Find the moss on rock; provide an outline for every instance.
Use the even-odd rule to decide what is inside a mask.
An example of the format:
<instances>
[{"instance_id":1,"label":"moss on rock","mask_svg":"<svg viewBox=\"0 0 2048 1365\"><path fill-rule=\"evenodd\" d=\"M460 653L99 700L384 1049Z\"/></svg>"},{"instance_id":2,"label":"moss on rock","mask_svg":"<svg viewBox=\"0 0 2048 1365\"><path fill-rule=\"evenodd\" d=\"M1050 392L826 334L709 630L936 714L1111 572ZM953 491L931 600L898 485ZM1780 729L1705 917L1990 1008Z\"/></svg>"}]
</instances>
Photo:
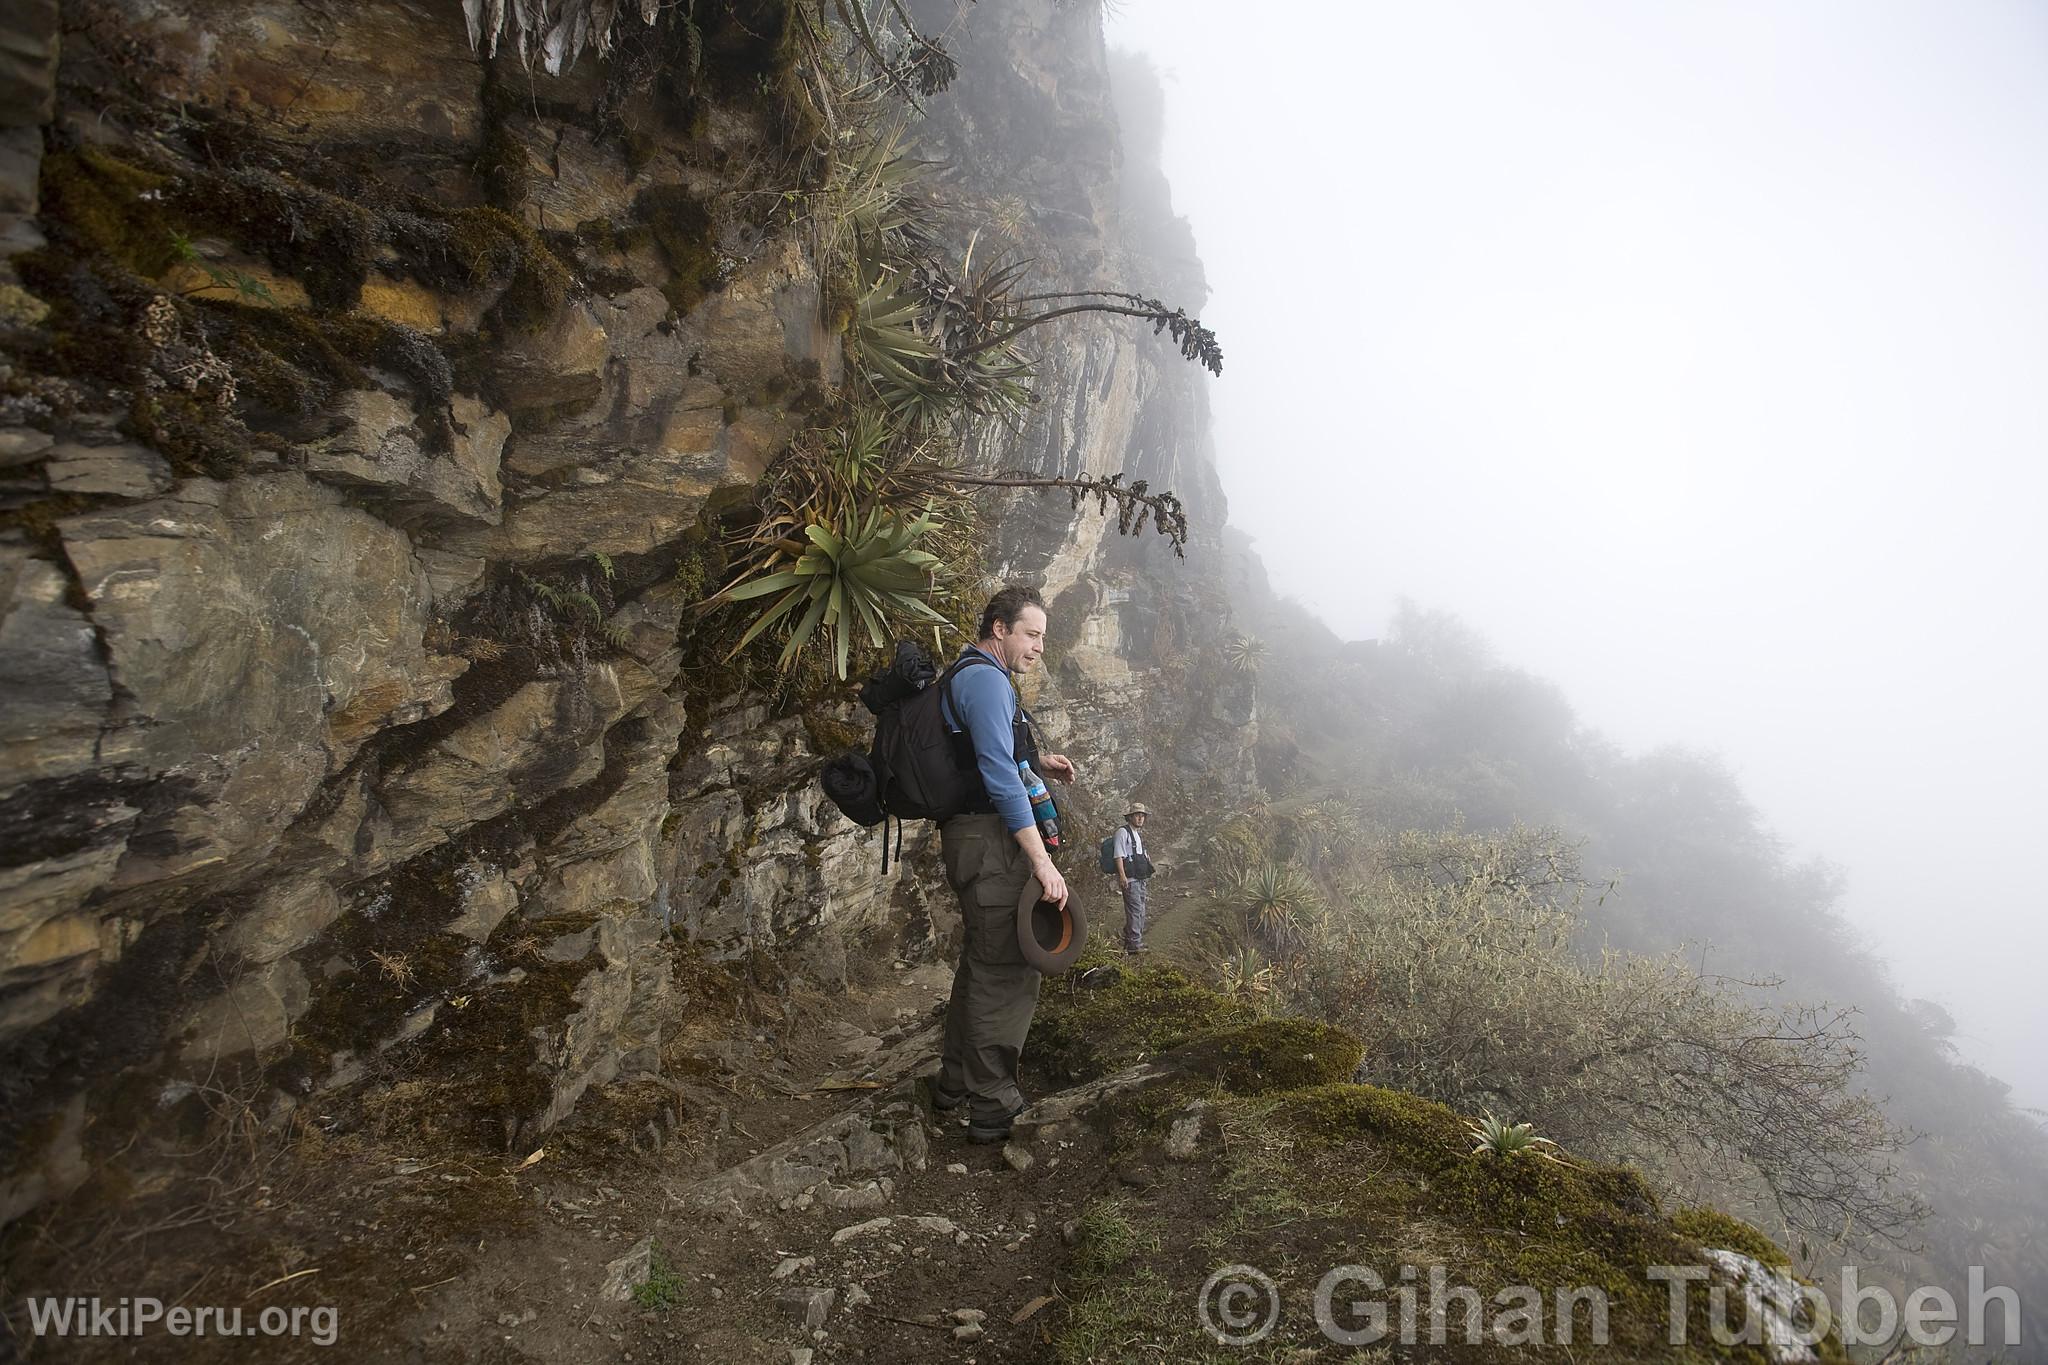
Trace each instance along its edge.
<instances>
[{"instance_id":1,"label":"moss on rock","mask_svg":"<svg viewBox=\"0 0 2048 1365\"><path fill-rule=\"evenodd\" d=\"M1261 1021L1198 1041L1183 1050L1177 1059L1192 1072L1211 1077L1229 1091L1246 1095L1305 1088L1347 1080L1355 1071L1363 1054L1363 1045L1344 1030L1301 1018L1275 1018Z\"/></svg>"},{"instance_id":2,"label":"moss on rock","mask_svg":"<svg viewBox=\"0 0 2048 1365\"><path fill-rule=\"evenodd\" d=\"M276 172L253 167L242 167L181 180L169 200L187 220L218 232L262 256L300 281L318 312L345 311L356 307L377 254L389 235L377 214L365 205Z\"/></svg>"},{"instance_id":3,"label":"moss on rock","mask_svg":"<svg viewBox=\"0 0 2048 1365\"><path fill-rule=\"evenodd\" d=\"M1198 1039L1254 1023L1252 1009L1204 987L1173 966L1159 965L1135 971L1122 970L1112 985L1097 989L1083 989L1070 996L1050 991L1035 1016L1026 1049L1032 1061L1061 1081L1090 1080ZM1089 956L1097 966L1110 962L1099 950Z\"/></svg>"},{"instance_id":4,"label":"moss on rock","mask_svg":"<svg viewBox=\"0 0 2048 1365\"><path fill-rule=\"evenodd\" d=\"M708 294L725 287L726 271L716 244L717 230L711 205L680 183L652 185L639 193L629 214L620 219L592 219L579 225L574 237L580 244L609 253L626 253L649 246L657 250L669 273L660 288L679 316L693 311Z\"/></svg>"},{"instance_id":5,"label":"moss on rock","mask_svg":"<svg viewBox=\"0 0 2048 1365\"><path fill-rule=\"evenodd\" d=\"M1703 1206L1684 1209L1671 1215L1670 1222L1679 1233L1698 1242L1704 1248L1731 1249L1750 1256L1768 1267L1788 1268L1792 1260L1772 1239L1749 1223L1719 1210Z\"/></svg>"},{"instance_id":6,"label":"moss on rock","mask_svg":"<svg viewBox=\"0 0 2048 1365\"><path fill-rule=\"evenodd\" d=\"M500 209L475 206L448 214L448 244L453 262L461 268L458 275L441 274L428 283L480 292L503 289L492 313L497 320L519 331L536 332L555 316L575 282L570 270L527 225Z\"/></svg>"},{"instance_id":7,"label":"moss on rock","mask_svg":"<svg viewBox=\"0 0 2048 1365\"><path fill-rule=\"evenodd\" d=\"M170 267L176 255L171 222L161 199L172 178L126 160L104 148L86 147L73 151L53 152L43 158L40 174L41 217L73 245L106 256L141 276L153 276Z\"/></svg>"},{"instance_id":8,"label":"moss on rock","mask_svg":"<svg viewBox=\"0 0 2048 1365\"><path fill-rule=\"evenodd\" d=\"M822 756L832 756L847 750L866 750L872 734L861 726L821 712L815 708L808 708L800 715L813 753Z\"/></svg>"},{"instance_id":9,"label":"moss on rock","mask_svg":"<svg viewBox=\"0 0 2048 1365\"><path fill-rule=\"evenodd\" d=\"M531 161L525 145L508 124L519 108L518 96L499 79L497 59L484 62L480 99L482 116L479 151L471 169L484 186L486 198L494 208L517 213L524 204L530 189Z\"/></svg>"},{"instance_id":10,"label":"moss on rock","mask_svg":"<svg viewBox=\"0 0 2048 1365\"><path fill-rule=\"evenodd\" d=\"M1714 1342L1711 1283L1688 1285L1684 1299L1688 1348L1669 1347L1669 1284L1648 1274L1653 1266L1697 1264L1699 1242L1734 1244L1762 1260L1767 1244L1753 1229L1707 1209L1665 1218L1638 1171L1528 1153L1505 1159L1472 1153L1464 1118L1432 1100L1370 1086L1332 1083L1291 1089L1264 1065L1248 1073L1259 1094L1207 1093L1215 1120L1227 1137L1191 1162L1169 1164L1157 1193L1094 1205L1074 1233L1075 1253L1067 1268L1072 1303L1052 1343L1056 1359L1100 1359L1109 1334L1153 1340L1175 1359L1207 1359L1210 1346L1187 1320L1182 1292L1135 1300L1122 1289L1136 1283L1189 1287L1229 1260L1284 1266L1363 1265L1394 1286L1428 1266L1443 1266L1450 1284L1470 1287L1484 1302L1513 1287L1535 1287L1553 1333L1569 1314L1578 1334L1575 1360L1766 1361L1762 1347ZM1315 1026L1283 1021L1231 1029L1182 1052L1193 1063L1336 1044ZM1156 1130L1189 1099L1199 1068L1109 1101L1108 1130ZM1451 1361L1506 1361L1526 1353L1484 1338L1464 1343L1454 1317L1450 1343L1429 1357ZM1320 1341L1290 1308L1267 1347L1278 1360ZM1842 1360L1836 1337L1816 1345L1821 1360ZM1596 1320L1610 1324L1611 1336L1588 1343L1584 1335ZM1300 1282L1282 1276L1284 1294L1304 1295ZM1606 1316L1594 1315L1585 1291L1596 1291Z\"/></svg>"},{"instance_id":11,"label":"moss on rock","mask_svg":"<svg viewBox=\"0 0 2048 1365\"><path fill-rule=\"evenodd\" d=\"M642 192L635 204L635 217L649 239L658 247L670 270L662 291L680 316L692 312L708 293L723 286L723 279L715 243L712 217L708 206L683 185L657 185Z\"/></svg>"},{"instance_id":12,"label":"moss on rock","mask_svg":"<svg viewBox=\"0 0 2048 1365\"><path fill-rule=\"evenodd\" d=\"M531 228L496 207L449 208L378 189L373 177L337 175L342 194L311 183L326 164L315 157L285 162L252 139L240 163L191 164L162 155L90 146L55 149L42 163L42 187L50 247L19 259L16 266L48 310L35 327L14 329L6 349L20 370L77 388L79 404L126 405L125 432L161 451L180 474L231 478L257 450L311 435L306 425L340 390L371 385L367 366L401 376L411 391L428 445L444 449L452 437L447 411L458 381L447 350L424 333L355 309L373 266L407 274L443 292L493 295L487 331L537 331L557 316L576 280ZM210 233L288 273L306 289L311 310L187 298L157 282L191 251L188 240Z\"/></svg>"}]
</instances>

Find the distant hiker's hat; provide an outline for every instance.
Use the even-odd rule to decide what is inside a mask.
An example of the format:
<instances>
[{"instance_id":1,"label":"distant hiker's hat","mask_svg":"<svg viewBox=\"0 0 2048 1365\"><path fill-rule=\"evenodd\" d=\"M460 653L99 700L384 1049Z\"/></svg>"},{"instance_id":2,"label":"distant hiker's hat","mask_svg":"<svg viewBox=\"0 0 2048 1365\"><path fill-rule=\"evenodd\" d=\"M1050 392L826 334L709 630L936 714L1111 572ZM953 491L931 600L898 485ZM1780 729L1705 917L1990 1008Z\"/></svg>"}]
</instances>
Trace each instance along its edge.
<instances>
[{"instance_id":1,"label":"distant hiker's hat","mask_svg":"<svg viewBox=\"0 0 2048 1365\"><path fill-rule=\"evenodd\" d=\"M1126 819L1131 815L1149 815L1149 809L1141 802L1133 802L1126 814Z\"/></svg>"},{"instance_id":2,"label":"distant hiker's hat","mask_svg":"<svg viewBox=\"0 0 2048 1365\"><path fill-rule=\"evenodd\" d=\"M1081 954L1086 938L1086 920L1077 900L1071 895L1064 907L1042 899L1042 888L1036 876L1028 877L1018 906L1017 933L1020 948L1029 964L1045 975L1063 973Z\"/></svg>"}]
</instances>

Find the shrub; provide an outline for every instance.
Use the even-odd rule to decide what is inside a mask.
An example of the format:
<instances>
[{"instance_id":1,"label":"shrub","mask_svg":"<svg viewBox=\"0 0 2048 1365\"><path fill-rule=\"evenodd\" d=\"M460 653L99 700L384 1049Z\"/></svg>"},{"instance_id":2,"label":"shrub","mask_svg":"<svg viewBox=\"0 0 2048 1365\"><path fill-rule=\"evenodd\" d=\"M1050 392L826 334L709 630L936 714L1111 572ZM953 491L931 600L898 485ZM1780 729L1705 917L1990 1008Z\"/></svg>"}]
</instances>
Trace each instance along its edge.
<instances>
[{"instance_id":1,"label":"shrub","mask_svg":"<svg viewBox=\"0 0 2048 1365\"><path fill-rule=\"evenodd\" d=\"M1282 983L1290 1004L1345 1028L1364 1041L1372 1081L1433 1098L1468 1112L1508 1106L1572 1149L1678 1169L1703 1154L1753 1170L1782 1215L1799 1226L1832 1233L1852 1221L1866 1230L1902 1232L1923 1210L1896 1180L1891 1158L1903 1140L1855 1084L1862 1056L1847 1011L1773 1001L1772 983L1703 978L1677 956L1581 955L1574 946L1581 879L1574 850L1550 833L1518 829L1505 835L1410 835L1394 840L1357 895L1310 921Z\"/></svg>"}]
</instances>

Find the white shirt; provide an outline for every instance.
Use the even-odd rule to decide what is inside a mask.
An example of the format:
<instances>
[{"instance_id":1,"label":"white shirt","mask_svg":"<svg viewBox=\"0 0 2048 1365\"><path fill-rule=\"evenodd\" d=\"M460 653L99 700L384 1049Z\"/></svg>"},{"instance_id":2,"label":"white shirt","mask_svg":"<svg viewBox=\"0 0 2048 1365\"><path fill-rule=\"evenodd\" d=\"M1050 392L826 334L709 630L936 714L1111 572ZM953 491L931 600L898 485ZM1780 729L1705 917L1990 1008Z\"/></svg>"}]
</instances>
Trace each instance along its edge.
<instances>
[{"instance_id":1,"label":"white shirt","mask_svg":"<svg viewBox=\"0 0 2048 1365\"><path fill-rule=\"evenodd\" d=\"M1145 852L1141 834L1128 823L1118 827L1115 837L1114 856L1127 861L1131 859L1137 854Z\"/></svg>"}]
</instances>

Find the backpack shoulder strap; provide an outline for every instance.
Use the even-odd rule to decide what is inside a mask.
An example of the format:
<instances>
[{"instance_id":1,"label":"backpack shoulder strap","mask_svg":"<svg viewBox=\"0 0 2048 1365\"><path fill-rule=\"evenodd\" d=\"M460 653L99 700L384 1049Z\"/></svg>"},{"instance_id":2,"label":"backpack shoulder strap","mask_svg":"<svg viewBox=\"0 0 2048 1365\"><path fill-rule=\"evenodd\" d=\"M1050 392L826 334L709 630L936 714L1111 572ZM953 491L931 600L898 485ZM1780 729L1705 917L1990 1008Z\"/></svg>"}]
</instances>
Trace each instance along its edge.
<instances>
[{"instance_id":1,"label":"backpack shoulder strap","mask_svg":"<svg viewBox=\"0 0 2048 1365\"><path fill-rule=\"evenodd\" d=\"M996 661L978 652L959 655L946 670L939 680L945 713L950 713L954 720L960 723L963 732L966 727L960 716L958 705L954 698L952 683L956 675L965 668L973 666L997 667Z\"/></svg>"}]
</instances>

